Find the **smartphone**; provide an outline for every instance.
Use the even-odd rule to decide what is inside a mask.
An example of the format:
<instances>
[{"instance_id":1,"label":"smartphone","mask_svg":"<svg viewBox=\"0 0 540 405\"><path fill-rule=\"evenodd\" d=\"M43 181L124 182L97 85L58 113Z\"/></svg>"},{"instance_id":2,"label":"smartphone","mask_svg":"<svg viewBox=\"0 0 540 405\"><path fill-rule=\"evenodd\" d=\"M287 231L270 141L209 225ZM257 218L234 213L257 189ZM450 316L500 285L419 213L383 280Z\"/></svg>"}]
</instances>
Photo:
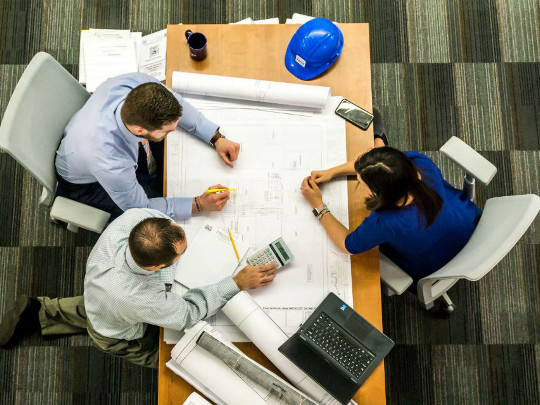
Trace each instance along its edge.
<instances>
[{"instance_id":1,"label":"smartphone","mask_svg":"<svg viewBox=\"0 0 540 405\"><path fill-rule=\"evenodd\" d=\"M364 130L367 130L373 119L373 114L372 114L348 100L347 99L343 99L338 106L335 111L336 114L341 117Z\"/></svg>"}]
</instances>

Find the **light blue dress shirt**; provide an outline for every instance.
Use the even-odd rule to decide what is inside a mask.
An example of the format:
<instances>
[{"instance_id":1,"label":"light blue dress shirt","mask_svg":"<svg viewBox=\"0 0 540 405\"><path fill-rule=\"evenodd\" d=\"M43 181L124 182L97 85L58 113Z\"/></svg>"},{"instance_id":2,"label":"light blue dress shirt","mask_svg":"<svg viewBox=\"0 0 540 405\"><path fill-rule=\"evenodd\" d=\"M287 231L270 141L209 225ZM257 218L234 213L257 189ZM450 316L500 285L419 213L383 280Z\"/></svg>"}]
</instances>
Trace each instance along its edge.
<instances>
[{"instance_id":1,"label":"light blue dress shirt","mask_svg":"<svg viewBox=\"0 0 540 405\"><path fill-rule=\"evenodd\" d=\"M143 140L129 132L121 119L120 112L125 99L131 90L141 84L149 82L161 83L151 76L140 73L129 73L112 78L99 86L81 110L75 114L67 125L56 156L56 169L65 180L77 184L86 184L99 182L116 204L124 211L130 208L152 208L164 213L173 218L187 218L191 216L192 208L192 198L169 198L165 197L149 199L136 177L139 143ZM182 114L178 126L193 134L208 144L218 127L179 95L171 91L182 106Z\"/></svg>"},{"instance_id":2,"label":"light blue dress shirt","mask_svg":"<svg viewBox=\"0 0 540 405\"><path fill-rule=\"evenodd\" d=\"M166 291L164 281L172 283L176 265L161 269L156 272L143 269L136 264L129 250L128 241L129 235L134 226L148 217L167 217L158 211L149 209L130 209L110 224L105 230L91 252L87 262L84 284L84 300L87 317L94 330L104 336L117 339L133 340L143 337L148 324L179 330L194 325L200 320L214 314L230 299L240 291L230 275L218 283L205 287L190 289L183 297Z\"/></svg>"}]
</instances>

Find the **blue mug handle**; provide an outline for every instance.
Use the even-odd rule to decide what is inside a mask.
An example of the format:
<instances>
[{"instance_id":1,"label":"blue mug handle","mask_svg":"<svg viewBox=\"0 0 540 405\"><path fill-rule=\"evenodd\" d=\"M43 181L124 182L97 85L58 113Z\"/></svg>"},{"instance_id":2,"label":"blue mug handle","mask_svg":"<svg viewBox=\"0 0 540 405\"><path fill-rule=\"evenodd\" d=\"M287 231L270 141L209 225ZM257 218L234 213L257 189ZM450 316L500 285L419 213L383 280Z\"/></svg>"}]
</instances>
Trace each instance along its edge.
<instances>
[{"instance_id":1,"label":"blue mug handle","mask_svg":"<svg viewBox=\"0 0 540 405\"><path fill-rule=\"evenodd\" d=\"M186 30L185 32L185 36L188 41L189 37L194 33L190 30Z\"/></svg>"}]
</instances>

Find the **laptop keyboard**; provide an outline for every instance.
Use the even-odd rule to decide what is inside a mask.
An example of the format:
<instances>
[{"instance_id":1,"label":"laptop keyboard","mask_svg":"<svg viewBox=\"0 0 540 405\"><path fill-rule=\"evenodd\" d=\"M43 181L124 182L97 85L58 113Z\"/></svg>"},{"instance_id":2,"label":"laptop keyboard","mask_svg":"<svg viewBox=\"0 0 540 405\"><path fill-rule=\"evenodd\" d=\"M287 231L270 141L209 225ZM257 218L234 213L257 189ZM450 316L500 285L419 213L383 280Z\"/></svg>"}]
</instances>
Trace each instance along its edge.
<instances>
[{"instance_id":1,"label":"laptop keyboard","mask_svg":"<svg viewBox=\"0 0 540 405\"><path fill-rule=\"evenodd\" d=\"M376 357L357 341L352 341L339 326L324 313L320 314L313 323L304 333L314 343L348 371L351 374L358 378Z\"/></svg>"}]
</instances>

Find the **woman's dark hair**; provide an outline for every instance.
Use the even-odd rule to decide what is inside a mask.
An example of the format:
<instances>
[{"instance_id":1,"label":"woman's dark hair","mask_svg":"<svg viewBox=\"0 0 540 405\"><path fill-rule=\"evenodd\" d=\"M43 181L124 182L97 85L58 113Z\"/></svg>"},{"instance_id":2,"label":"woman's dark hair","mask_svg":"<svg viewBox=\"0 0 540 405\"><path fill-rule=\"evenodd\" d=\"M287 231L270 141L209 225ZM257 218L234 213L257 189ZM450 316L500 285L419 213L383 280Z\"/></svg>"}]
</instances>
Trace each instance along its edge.
<instances>
[{"instance_id":1,"label":"woman's dark hair","mask_svg":"<svg viewBox=\"0 0 540 405\"><path fill-rule=\"evenodd\" d=\"M145 219L136 225L130 233L128 243L131 254L135 262L142 267L150 267L162 265L170 266L178 255L177 249L179 244L185 240L185 234L182 228L174 225L170 219L153 217Z\"/></svg>"},{"instance_id":2,"label":"woman's dark hair","mask_svg":"<svg viewBox=\"0 0 540 405\"><path fill-rule=\"evenodd\" d=\"M133 125L137 125L149 131L159 130L165 125L174 122L180 118L183 109L175 97L166 87L159 83L149 82L140 85L131 90L125 100L121 110L121 118L125 124Z\"/></svg>"},{"instance_id":3,"label":"woman's dark hair","mask_svg":"<svg viewBox=\"0 0 540 405\"><path fill-rule=\"evenodd\" d=\"M372 195L366 197L366 207L370 210L390 209L394 210L402 208L406 203L408 194L412 196L418 209L420 224L421 220L420 213L425 219L425 228L429 227L436 219L442 208L443 200L435 191L424 182L418 178L418 171L423 176L427 174L421 172L409 157L399 150L387 146L373 149L358 158L355 163L354 168L371 191Z\"/></svg>"}]
</instances>

